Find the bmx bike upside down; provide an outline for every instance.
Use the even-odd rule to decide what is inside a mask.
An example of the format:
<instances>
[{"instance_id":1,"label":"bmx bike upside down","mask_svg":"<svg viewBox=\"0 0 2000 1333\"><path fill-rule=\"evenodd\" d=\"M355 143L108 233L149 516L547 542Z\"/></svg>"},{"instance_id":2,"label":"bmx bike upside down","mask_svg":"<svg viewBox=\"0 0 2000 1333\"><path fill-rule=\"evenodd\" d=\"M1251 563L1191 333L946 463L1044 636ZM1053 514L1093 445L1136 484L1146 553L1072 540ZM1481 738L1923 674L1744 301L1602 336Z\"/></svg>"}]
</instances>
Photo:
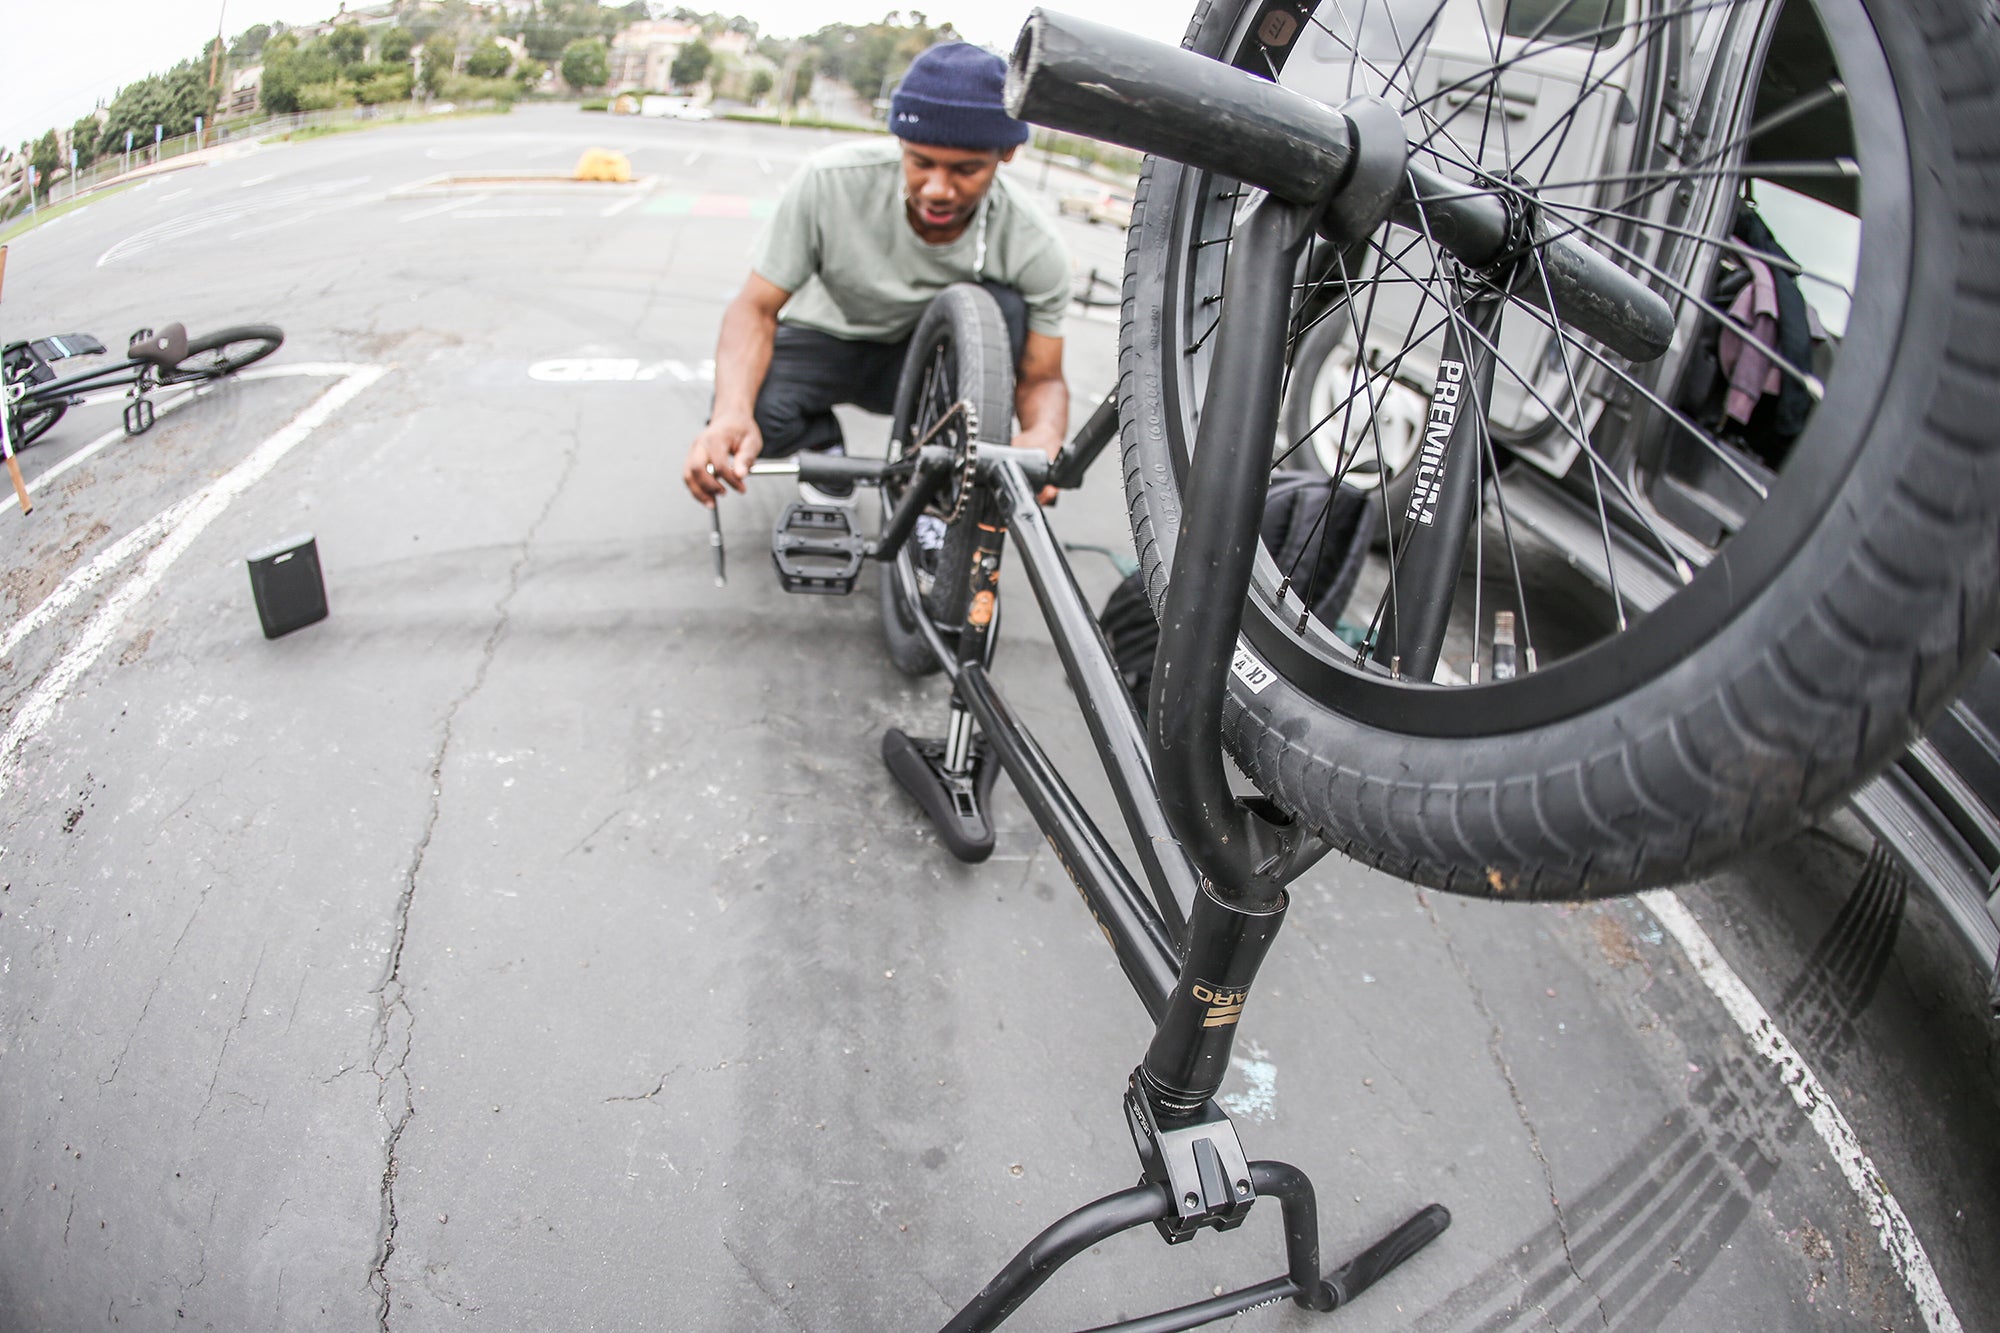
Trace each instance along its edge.
<instances>
[{"instance_id":1,"label":"bmx bike upside down","mask_svg":"<svg viewBox=\"0 0 2000 1333\"><path fill-rule=\"evenodd\" d=\"M1141 1181L1047 1228L948 1327L994 1328L1062 1264L1104 1237L1151 1221L1170 1244L1239 1225L1260 1195L1281 1199L1288 1255L1282 1276L1120 1327L1183 1329L1281 1298L1326 1311L1355 1296L1444 1231L1449 1214L1430 1204L1341 1270L1321 1275L1312 1186L1291 1166L1249 1160L1215 1095L1292 879L1333 849L1447 891L1523 900L1618 894L1698 872L1825 809L1895 756L1986 652L2000 623L2000 364L2000 248L1974 242L1991 211L1999 120L1980 109L2000 79L2000 43L1968 3L1601 0L1505 7L1213 0L1198 11L1183 50L1037 10L1016 46L1007 96L1021 118L1147 151L1128 251L1118 392L1055 460L1010 447L1007 342L989 298L972 286L944 292L913 335L884 459L806 457L756 470L880 487L883 521L865 536L848 510L792 504L775 525L773 559L788 591L850 592L866 560L883 564L883 628L897 666L951 678L950 714L941 738L884 737L884 759L962 859L990 852L989 792L1004 767L1106 935L1155 1028L1124 1095ZM1310 554L1281 566L1258 532L1273 473L1310 443L1279 431L1296 349L1329 320L1345 324L1347 393L1316 425L1335 432L1325 486L1358 485L1381 512L1381 567L1352 604L1326 606ZM1837 344L1802 359L1720 294L1732 268L1792 262L1741 240L1736 225L1751 181L1776 182L1861 224ZM1142 718L1035 498L1043 484L1073 485L1113 435L1121 441L1137 551L1161 634ZM1135 877L1007 703L991 673L1002 559L1018 551L1138 853ZM1805 394L1805 425L1771 445L1721 424L1693 401L1705 337L1719 330L1762 356L1757 372ZM1600 615L1579 625L1537 616L1541 572L1524 535L1578 520ZM1381 400L1414 372L1430 385L1414 451L1387 447ZM1559 107L1523 106L1505 74L1540 60ZM1232 788L1225 751L1259 791Z\"/></svg>"}]
</instances>

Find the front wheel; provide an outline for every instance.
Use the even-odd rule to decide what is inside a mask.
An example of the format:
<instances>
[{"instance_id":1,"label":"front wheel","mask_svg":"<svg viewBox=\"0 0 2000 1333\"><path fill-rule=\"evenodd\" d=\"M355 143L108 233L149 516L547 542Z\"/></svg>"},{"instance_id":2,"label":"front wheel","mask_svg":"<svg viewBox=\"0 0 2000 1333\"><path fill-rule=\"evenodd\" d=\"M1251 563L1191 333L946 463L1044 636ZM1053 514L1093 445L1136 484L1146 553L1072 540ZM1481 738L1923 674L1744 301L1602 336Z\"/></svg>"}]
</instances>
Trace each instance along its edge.
<instances>
[{"instance_id":1,"label":"front wheel","mask_svg":"<svg viewBox=\"0 0 2000 1333\"><path fill-rule=\"evenodd\" d=\"M282 345L284 334L277 326L252 325L227 328L204 337L190 340L186 354L173 370L161 376L161 384L175 384L215 380L235 372L272 354Z\"/></svg>"},{"instance_id":2,"label":"front wheel","mask_svg":"<svg viewBox=\"0 0 2000 1333\"><path fill-rule=\"evenodd\" d=\"M1599 0L1565 5L1447 6L1419 22L1379 0L1320 0L1295 19L1250 0L1212 0L1197 13L1186 44L1329 104L1366 91L1400 107L1415 160L1582 241L1651 284L1677 311L1675 343L1659 362L1634 365L1547 316L1540 249L1525 242L1510 274L1469 273L1442 254L1423 204L1354 246L1303 260L1288 352L1324 323L1343 325L1349 385L1313 419L1334 423L1333 469L1373 466L1388 544L1342 617L1366 633L1357 649L1299 606L1292 574L1269 549L1258 558L1222 728L1229 749L1261 788L1357 858L1446 891L1524 899L1598 896L1686 877L1830 809L1900 752L1982 658L2000 626L2000 212L1999 35L1980 0ZM1165 599L1244 186L1157 160L1142 178L1129 255L1119 411L1136 545L1155 606ZM1430 420L1468 419L1446 463L1476 481L1441 588L1402 577L1437 508L1390 499L1397 386L1445 383L1427 405Z\"/></svg>"},{"instance_id":3,"label":"front wheel","mask_svg":"<svg viewBox=\"0 0 2000 1333\"><path fill-rule=\"evenodd\" d=\"M58 402L27 406L10 423L11 444L17 450L31 445L49 431L64 415L67 409L67 403Z\"/></svg>"}]
</instances>

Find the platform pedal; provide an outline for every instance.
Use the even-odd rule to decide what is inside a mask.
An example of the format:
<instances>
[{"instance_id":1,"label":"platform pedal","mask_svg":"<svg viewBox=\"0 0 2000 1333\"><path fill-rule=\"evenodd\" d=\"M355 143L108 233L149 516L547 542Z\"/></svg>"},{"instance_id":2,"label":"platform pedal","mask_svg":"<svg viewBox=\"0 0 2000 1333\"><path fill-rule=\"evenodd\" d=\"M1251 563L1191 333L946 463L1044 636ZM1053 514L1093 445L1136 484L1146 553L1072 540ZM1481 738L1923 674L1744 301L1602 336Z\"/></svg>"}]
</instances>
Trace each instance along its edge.
<instances>
[{"instance_id":1,"label":"platform pedal","mask_svg":"<svg viewBox=\"0 0 2000 1333\"><path fill-rule=\"evenodd\" d=\"M846 507L815 505L800 501L787 505L775 523L772 538L772 557L783 588L788 593L823 595L845 595L853 591L865 556L866 539L854 530L854 513Z\"/></svg>"},{"instance_id":2,"label":"platform pedal","mask_svg":"<svg viewBox=\"0 0 2000 1333\"><path fill-rule=\"evenodd\" d=\"M127 436L137 436L146 432L153 426L156 416L154 405L149 399L141 397L127 403L123 409L124 429Z\"/></svg>"}]
</instances>

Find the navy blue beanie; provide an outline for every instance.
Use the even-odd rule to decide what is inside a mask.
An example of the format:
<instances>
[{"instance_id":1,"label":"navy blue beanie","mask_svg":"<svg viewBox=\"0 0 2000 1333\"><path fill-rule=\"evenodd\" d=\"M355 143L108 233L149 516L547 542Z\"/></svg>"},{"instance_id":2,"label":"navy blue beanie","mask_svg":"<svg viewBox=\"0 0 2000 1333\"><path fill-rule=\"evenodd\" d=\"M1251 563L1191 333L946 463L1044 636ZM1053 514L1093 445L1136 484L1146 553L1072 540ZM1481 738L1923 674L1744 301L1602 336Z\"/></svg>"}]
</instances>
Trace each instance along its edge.
<instances>
[{"instance_id":1,"label":"navy blue beanie","mask_svg":"<svg viewBox=\"0 0 2000 1333\"><path fill-rule=\"evenodd\" d=\"M1007 66L1000 57L963 42L930 47L913 61L891 99L889 128L897 137L919 144L968 149L1001 150L1017 146L1029 139L1029 126L1005 114L1002 97Z\"/></svg>"}]
</instances>

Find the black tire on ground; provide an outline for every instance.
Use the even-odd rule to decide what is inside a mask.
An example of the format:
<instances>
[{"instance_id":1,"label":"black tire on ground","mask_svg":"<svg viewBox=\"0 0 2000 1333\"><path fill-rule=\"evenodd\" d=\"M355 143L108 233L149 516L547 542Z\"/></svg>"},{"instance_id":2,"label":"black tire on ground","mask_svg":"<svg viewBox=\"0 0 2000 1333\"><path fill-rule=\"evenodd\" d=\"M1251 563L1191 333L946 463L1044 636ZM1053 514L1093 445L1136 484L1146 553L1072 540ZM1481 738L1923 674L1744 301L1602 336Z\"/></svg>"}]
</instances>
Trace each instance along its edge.
<instances>
[{"instance_id":1,"label":"black tire on ground","mask_svg":"<svg viewBox=\"0 0 2000 1333\"><path fill-rule=\"evenodd\" d=\"M284 334L278 327L269 325L250 325L226 328L203 337L189 340L187 352L175 369L160 379L164 385L216 379L235 372L273 353L282 345Z\"/></svg>"},{"instance_id":2,"label":"black tire on ground","mask_svg":"<svg viewBox=\"0 0 2000 1333\"><path fill-rule=\"evenodd\" d=\"M912 336L896 398L888 455L898 457L923 442L952 445L971 429L981 443L1004 445L1011 439L1014 383L1011 349L1004 319L992 296L977 284L959 283L946 288L928 305ZM970 593L970 564L983 497L974 489L960 505L956 478L935 510L950 516L941 550L926 554L913 539L907 546L920 586L908 600L921 606L950 644L964 620ZM906 618L896 586L901 576L896 564L883 564L880 571L880 606L883 637L892 663L905 674L919 677L941 669L915 625ZM891 512L900 491L885 485L881 494L884 516ZM952 412L962 402L971 414Z\"/></svg>"},{"instance_id":3,"label":"black tire on ground","mask_svg":"<svg viewBox=\"0 0 2000 1333\"><path fill-rule=\"evenodd\" d=\"M30 446L49 431L66 413L67 403L57 403L29 407L16 418L12 427L12 445L17 450Z\"/></svg>"},{"instance_id":4,"label":"black tire on ground","mask_svg":"<svg viewBox=\"0 0 2000 1333\"><path fill-rule=\"evenodd\" d=\"M1748 523L1663 604L1568 657L1510 680L1454 689L1395 679L1382 669L1320 660L1273 632L1252 598L1244 638L1280 679L1255 693L1233 676L1223 724L1227 746L1257 784L1352 855L1403 877L1459 893L1522 899L1600 896L1686 877L1827 811L1900 752L1984 656L2000 625L2000 225L2000 37L1984 0L1820 0L1786 7L1785 19L1816 16L1828 34L1857 142L1863 234L1851 318L1821 405ZM1122 440L1136 550L1155 606L1167 591L1193 400L1181 354L1216 316L1191 324L1189 212L1201 208L1206 176L1155 161L1140 181L1130 244L1120 368ZM1256 33L1261 3L1214 0L1198 9L1186 45L1266 72Z\"/></svg>"}]
</instances>

